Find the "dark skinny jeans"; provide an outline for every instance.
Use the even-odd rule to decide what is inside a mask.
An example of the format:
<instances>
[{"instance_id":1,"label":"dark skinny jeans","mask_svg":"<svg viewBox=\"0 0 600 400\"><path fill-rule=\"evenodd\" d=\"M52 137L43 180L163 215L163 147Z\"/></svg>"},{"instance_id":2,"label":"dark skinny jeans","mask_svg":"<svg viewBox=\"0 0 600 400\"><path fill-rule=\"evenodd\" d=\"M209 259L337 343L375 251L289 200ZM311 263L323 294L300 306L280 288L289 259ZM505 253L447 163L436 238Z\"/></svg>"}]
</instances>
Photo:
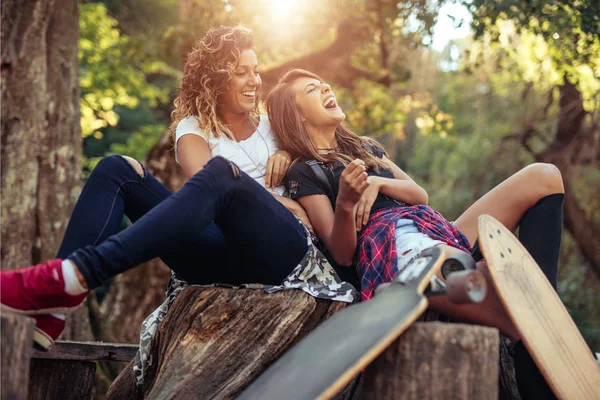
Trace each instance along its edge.
<instances>
[{"instance_id":1,"label":"dark skinny jeans","mask_svg":"<svg viewBox=\"0 0 600 400\"><path fill-rule=\"evenodd\" d=\"M289 274L306 253L307 247L305 235L296 218L261 186L231 163L220 157L211 160L204 169L189 180L180 191L173 194L146 171L142 178L126 160L118 156L111 156L102 160L89 178L74 211L57 258L67 257L75 263L92 289L108 279L155 257L159 257L182 278L192 283L206 284L215 282L235 284L254 282L278 284ZM134 223L122 232L117 233L124 213Z\"/></svg>"}]
</instances>

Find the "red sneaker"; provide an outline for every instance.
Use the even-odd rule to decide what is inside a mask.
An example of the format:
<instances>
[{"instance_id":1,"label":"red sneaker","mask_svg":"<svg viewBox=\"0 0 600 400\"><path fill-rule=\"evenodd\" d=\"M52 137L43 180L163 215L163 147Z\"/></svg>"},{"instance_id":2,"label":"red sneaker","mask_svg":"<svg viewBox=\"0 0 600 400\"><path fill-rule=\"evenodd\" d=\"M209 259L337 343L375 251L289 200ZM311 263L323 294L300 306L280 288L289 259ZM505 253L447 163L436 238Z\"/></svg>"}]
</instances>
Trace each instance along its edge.
<instances>
[{"instance_id":1,"label":"red sneaker","mask_svg":"<svg viewBox=\"0 0 600 400\"><path fill-rule=\"evenodd\" d=\"M45 350L47 350L53 345L55 340L58 338L65 328L65 320L48 314L41 315L36 315L31 317L36 321L36 327L34 333L34 342L40 346Z\"/></svg>"},{"instance_id":2,"label":"red sneaker","mask_svg":"<svg viewBox=\"0 0 600 400\"><path fill-rule=\"evenodd\" d=\"M7 312L29 315L46 314L52 313L63 314L73 311L81 304L88 293L74 296L66 293L64 289L65 285L61 267L62 260L57 259L46 263L18 270L8 270L0 271L0 309Z\"/></svg>"}]
</instances>

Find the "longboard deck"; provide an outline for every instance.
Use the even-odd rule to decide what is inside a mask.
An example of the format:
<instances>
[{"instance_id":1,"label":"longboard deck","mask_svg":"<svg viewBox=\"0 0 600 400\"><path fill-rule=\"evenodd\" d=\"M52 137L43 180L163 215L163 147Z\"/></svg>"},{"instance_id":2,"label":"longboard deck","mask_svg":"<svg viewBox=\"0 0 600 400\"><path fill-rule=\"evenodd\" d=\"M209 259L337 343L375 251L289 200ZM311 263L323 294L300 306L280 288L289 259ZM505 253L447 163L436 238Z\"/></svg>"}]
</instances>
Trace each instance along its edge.
<instances>
[{"instance_id":1,"label":"longboard deck","mask_svg":"<svg viewBox=\"0 0 600 400\"><path fill-rule=\"evenodd\" d=\"M244 391L238 398L267 400L280 399L327 399L332 397L408 328L427 308L428 302L423 292L429 283L431 277L439 271L447 256L440 247L430 249L411 264L413 275L408 277L408 284L392 284L369 301L353 305L335 314L312 332L286 353Z\"/></svg>"},{"instance_id":2,"label":"longboard deck","mask_svg":"<svg viewBox=\"0 0 600 400\"><path fill-rule=\"evenodd\" d=\"M537 264L513 234L492 216L484 215L478 219L479 242L497 293L509 316L519 332L523 342L556 396L561 399L600 399L600 368L573 321L556 293Z\"/></svg>"}]
</instances>

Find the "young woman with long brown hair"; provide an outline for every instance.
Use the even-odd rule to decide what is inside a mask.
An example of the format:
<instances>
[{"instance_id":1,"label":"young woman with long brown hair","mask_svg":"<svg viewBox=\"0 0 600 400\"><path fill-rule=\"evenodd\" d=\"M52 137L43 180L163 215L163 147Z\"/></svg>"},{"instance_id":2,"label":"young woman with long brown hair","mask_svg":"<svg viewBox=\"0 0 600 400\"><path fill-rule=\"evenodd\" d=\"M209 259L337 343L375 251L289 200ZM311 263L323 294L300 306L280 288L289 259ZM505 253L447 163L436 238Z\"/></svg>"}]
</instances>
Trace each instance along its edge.
<instances>
[{"instance_id":1,"label":"young woman with long brown hair","mask_svg":"<svg viewBox=\"0 0 600 400\"><path fill-rule=\"evenodd\" d=\"M526 167L487 193L452 223L427 205L427 192L390 160L377 142L355 135L344 123L345 115L338 105L330 86L315 74L302 70L292 70L286 74L268 96L266 103L271 125L281 146L298 160L290 167L286 180L292 197L304 207L313 223L315 232L328 248L332 261L343 266L355 265L359 274L363 300L369 299L378 285L389 281L423 250L433 246L447 246L457 251L470 252L477 239L477 217L489 213L511 229L520 228L520 238L555 288L562 228L562 204L564 189L558 168L547 164L536 164ZM510 338L518 340L518 334L495 296L491 295L480 305L454 305L444 298L431 298L430 305L449 315L497 327ZM523 395L529 395L532 387L537 397L553 397L552 393L537 370L522 343L518 342L516 348L518 378ZM316 162L322 173L316 173L307 161ZM485 267L480 263L477 267L485 273ZM328 182L318 176L323 174Z\"/></svg>"},{"instance_id":2,"label":"young woman with long brown hair","mask_svg":"<svg viewBox=\"0 0 600 400\"><path fill-rule=\"evenodd\" d=\"M284 287L302 289L314 296L350 302L355 298L354 288L342 281L314 246L308 231L299 219L307 221L305 213L295 201L281 197L277 187L289 164L289 154L279 152L267 119L256 112L261 82L251 32L243 27L221 27L210 31L196 43L187 60L173 115L177 158L189 179L179 191L173 194L132 159L115 156L104 159L91 175L76 206L56 260L23 269L1 272L2 310L30 315L36 319L38 331L36 342L47 349L64 329L64 317L60 316L81 304L89 291L110 278L158 256L184 281L199 284L224 283L233 284L262 283L274 290ZM124 213L134 224L117 234Z\"/></svg>"}]
</instances>

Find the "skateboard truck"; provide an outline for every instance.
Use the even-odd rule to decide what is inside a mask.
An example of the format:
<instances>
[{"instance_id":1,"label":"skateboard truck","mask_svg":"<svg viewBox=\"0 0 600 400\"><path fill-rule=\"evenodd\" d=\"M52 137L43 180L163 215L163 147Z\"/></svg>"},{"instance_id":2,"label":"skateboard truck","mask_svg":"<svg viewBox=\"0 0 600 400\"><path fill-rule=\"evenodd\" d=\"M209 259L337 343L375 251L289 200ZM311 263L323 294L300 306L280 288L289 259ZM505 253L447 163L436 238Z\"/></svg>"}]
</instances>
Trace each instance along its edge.
<instances>
[{"instance_id":1,"label":"skateboard truck","mask_svg":"<svg viewBox=\"0 0 600 400\"><path fill-rule=\"evenodd\" d=\"M456 252L446 258L440 270L445 281L436 275L432 276L428 285L423 294L428 297L437 296L447 296L451 302L459 304L472 303L480 303L485 298L487 291L487 287L485 279L481 273L477 271L474 259L468 253ZM425 267L426 268L430 258L435 256L432 249L426 249L411 263L391 282L384 283L377 287L375 294L377 294L394 284L407 284L421 274Z\"/></svg>"}]
</instances>

